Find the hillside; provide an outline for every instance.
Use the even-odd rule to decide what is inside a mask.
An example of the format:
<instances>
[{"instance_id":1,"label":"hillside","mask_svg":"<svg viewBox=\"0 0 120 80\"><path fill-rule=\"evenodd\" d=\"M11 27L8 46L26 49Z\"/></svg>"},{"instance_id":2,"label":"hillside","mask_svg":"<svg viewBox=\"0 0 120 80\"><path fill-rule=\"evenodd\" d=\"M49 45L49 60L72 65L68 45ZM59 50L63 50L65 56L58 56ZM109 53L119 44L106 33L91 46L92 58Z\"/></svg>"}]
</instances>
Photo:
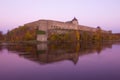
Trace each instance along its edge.
<instances>
[{"instance_id":1,"label":"hillside","mask_svg":"<svg viewBox=\"0 0 120 80\"><path fill-rule=\"evenodd\" d=\"M29 41L37 39L36 38L36 30L31 27L23 26L21 26L19 27L7 32L6 36L5 34L6 40L7 41L13 42L22 41Z\"/></svg>"}]
</instances>

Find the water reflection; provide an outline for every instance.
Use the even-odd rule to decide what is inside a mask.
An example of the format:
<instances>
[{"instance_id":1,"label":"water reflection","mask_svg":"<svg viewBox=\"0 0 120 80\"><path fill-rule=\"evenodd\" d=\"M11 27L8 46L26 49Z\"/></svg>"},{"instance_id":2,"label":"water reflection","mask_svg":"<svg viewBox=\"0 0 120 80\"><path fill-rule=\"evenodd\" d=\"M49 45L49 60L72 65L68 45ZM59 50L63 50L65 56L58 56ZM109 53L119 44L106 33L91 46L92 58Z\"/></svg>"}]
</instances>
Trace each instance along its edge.
<instances>
[{"instance_id":1,"label":"water reflection","mask_svg":"<svg viewBox=\"0 0 120 80\"><path fill-rule=\"evenodd\" d=\"M66 60L72 61L75 64L77 64L79 58L85 55L97 53L100 54L102 50L106 49L107 48L112 48L112 44L114 44L114 42L97 43L92 44L90 43L85 43L81 42L83 43L42 43L35 45L37 44L32 45L34 44L17 44L5 46L8 50L9 51L13 51L17 52L18 55L23 57L29 60L31 60L41 64L47 64L61 61ZM0 51L2 48L3 47L0 47Z\"/></svg>"}]
</instances>

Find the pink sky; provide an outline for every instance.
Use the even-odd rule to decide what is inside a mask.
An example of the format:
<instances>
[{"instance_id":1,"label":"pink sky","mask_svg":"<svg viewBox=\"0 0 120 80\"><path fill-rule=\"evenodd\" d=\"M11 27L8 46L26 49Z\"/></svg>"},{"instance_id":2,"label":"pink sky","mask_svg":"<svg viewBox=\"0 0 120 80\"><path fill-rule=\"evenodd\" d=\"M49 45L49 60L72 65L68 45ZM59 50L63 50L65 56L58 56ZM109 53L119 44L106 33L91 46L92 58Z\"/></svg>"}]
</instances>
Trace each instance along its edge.
<instances>
[{"instance_id":1,"label":"pink sky","mask_svg":"<svg viewBox=\"0 0 120 80\"><path fill-rule=\"evenodd\" d=\"M67 21L71 20L74 16L79 20L79 24L84 25L95 27L98 26L102 26L100 27L106 30L112 30L112 31L117 33L120 32L120 8L120 0L0 0L0 30L4 32L5 33L9 28L10 30L12 29L19 26L24 24L27 23L41 19L49 19L61 21Z\"/></svg>"}]
</instances>

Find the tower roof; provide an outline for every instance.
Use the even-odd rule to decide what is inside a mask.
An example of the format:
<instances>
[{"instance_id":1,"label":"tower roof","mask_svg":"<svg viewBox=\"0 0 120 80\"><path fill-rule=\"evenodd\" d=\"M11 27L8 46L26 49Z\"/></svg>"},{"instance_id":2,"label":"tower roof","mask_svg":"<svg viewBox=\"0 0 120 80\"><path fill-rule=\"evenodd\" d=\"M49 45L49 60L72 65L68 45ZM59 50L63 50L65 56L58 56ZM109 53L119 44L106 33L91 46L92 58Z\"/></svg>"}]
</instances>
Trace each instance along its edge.
<instances>
[{"instance_id":1,"label":"tower roof","mask_svg":"<svg viewBox=\"0 0 120 80\"><path fill-rule=\"evenodd\" d=\"M75 16L72 21L78 21Z\"/></svg>"}]
</instances>

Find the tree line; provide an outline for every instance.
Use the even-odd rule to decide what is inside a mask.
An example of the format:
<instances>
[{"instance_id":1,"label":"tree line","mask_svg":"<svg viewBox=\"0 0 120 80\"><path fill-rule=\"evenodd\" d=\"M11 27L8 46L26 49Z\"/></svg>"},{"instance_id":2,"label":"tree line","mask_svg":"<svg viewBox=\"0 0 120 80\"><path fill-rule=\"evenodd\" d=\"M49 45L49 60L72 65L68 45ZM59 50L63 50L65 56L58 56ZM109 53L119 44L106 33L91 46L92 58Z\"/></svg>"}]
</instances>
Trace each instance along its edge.
<instances>
[{"instance_id":1,"label":"tree line","mask_svg":"<svg viewBox=\"0 0 120 80\"><path fill-rule=\"evenodd\" d=\"M14 29L10 31L8 30L6 34L2 35L4 36L3 41L8 42L17 42L26 41L35 40L36 38L36 33L35 29L31 28L32 27L23 26L19 26L19 27Z\"/></svg>"},{"instance_id":2,"label":"tree line","mask_svg":"<svg viewBox=\"0 0 120 80\"><path fill-rule=\"evenodd\" d=\"M60 33L62 34L56 33L52 34L48 34L48 41L67 41L72 42L77 41L92 42L96 42L100 41L99 42L111 40L120 40L120 35L117 34L117 35L111 33L107 34L109 33L103 33L101 29L102 28L97 28L99 29L95 32L83 31L72 30L68 31L65 33ZM36 41L36 36L39 35L47 34L43 31L39 30L32 28L34 27L23 26L19 26L19 27L14 29L10 31L8 30L9 31L5 34L3 34L0 30L0 41L11 42L15 42L30 41Z\"/></svg>"}]
</instances>

